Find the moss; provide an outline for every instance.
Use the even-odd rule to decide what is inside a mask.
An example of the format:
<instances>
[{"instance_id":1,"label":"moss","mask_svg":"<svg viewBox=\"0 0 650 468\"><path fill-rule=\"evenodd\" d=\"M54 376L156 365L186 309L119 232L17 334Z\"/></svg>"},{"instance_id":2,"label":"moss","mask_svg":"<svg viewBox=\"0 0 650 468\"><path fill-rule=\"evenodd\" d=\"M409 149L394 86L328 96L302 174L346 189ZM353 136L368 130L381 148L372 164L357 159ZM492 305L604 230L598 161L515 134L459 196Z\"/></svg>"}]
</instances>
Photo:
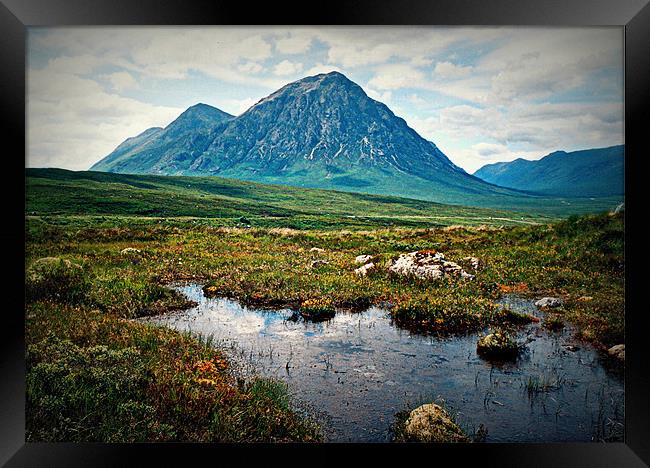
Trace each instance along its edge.
<instances>
[{"instance_id":1,"label":"moss","mask_svg":"<svg viewBox=\"0 0 650 468\"><path fill-rule=\"evenodd\" d=\"M456 423L448 412L442 406L432 403L421 406L413 410L406 419L399 433L397 441L405 442L448 443L468 442L471 440Z\"/></svg>"},{"instance_id":2,"label":"moss","mask_svg":"<svg viewBox=\"0 0 650 468\"><path fill-rule=\"evenodd\" d=\"M501 359L513 358L517 356L519 352L519 347L515 341L503 330L498 329L490 333L480 337L477 343L477 352L478 354L487 358Z\"/></svg>"},{"instance_id":3,"label":"moss","mask_svg":"<svg viewBox=\"0 0 650 468\"><path fill-rule=\"evenodd\" d=\"M309 299L301 303L299 311L303 318L313 321L321 321L328 320L334 317L336 312L331 300L325 299Z\"/></svg>"}]
</instances>

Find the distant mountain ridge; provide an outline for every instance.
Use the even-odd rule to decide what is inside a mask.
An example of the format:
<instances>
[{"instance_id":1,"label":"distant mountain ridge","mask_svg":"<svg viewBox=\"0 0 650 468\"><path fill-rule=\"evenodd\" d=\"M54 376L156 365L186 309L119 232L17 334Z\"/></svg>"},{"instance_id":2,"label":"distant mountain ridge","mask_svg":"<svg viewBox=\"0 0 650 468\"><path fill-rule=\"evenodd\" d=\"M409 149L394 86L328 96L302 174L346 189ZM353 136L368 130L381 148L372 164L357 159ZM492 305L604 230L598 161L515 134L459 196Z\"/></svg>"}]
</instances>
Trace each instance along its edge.
<instances>
[{"instance_id":1,"label":"distant mountain ridge","mask_svg":"<svg viewBox=\"0 0 650 468\"><path fill-rule=\"evenodd\" d=\"M593 197L624 195L624 145L570 152L556 151L538 160L527 160L519 158L510 162L503 162L485 165L476 171L474 175L488 182L504 187L535 192L546 195Z\"/></svg>"}]
</instances>

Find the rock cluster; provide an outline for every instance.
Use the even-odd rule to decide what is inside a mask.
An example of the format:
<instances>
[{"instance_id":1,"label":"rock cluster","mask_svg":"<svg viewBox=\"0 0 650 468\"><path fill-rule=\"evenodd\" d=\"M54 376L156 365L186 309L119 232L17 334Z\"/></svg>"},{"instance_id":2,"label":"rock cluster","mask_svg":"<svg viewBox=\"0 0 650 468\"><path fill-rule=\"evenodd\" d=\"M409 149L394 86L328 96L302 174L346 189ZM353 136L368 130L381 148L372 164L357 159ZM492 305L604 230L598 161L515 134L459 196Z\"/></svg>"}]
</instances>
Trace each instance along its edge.
<instances>
[{"instance_id":1,"label":"rock cluster","mask_svg":"<svg viewBox=\"0 0 650 468\"><path fill-rule=\"evenodd\" d=\"M431 251L417 251L406 254L402 254L393 262L389 268L389 272L402 276L414 276L421 279L435 280L440 279L447 275L453 275L471 279L475 276L463 270L461 266L451 261L447 261L442 253Z\"/></svg>"},{"instance_id":2,"label":"rock cluster","mask_svg":"<svg viewBox=\"0 0 650 468\"><path fill-rule=\"evenodd\" d=\"M409 441L416 442L442 443L455 442L469 442L468 438L443 408L438 405L432 403L423 405L411 411L405 424L404 431L405 438Z\"/></svg>"}]
</instances>

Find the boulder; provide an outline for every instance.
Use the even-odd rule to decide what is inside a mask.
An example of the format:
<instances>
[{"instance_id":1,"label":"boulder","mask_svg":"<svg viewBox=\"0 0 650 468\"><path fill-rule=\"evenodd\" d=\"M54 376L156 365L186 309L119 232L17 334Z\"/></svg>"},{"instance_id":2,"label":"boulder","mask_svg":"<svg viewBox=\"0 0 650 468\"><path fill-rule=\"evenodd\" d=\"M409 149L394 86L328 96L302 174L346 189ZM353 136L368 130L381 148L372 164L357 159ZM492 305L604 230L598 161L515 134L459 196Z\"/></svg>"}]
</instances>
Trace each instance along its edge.
<instances>
[{"instance_id":1,"label":"boulder","mask_svg":"<svg viewBox=\"0 0 650 468\"><path fill-rule=\"evenodd\" d=\"M553 297L544 297L539 300L535 302L535 306L542 308L554 308L562 306L562 302L561 299Z\"/></svg>"},{"instance_id":2,"label":"boulder","mask_svg":"<svg viewBox=\"0 0 650 468\"><path fill-rule=\"evenodd\" d=\"M132 247L128 247L120 251L121 255L136 254L141 253L141 250Z\"/></svg>"},{"instance_id":3,"label":"boulder","mask_svg":"<svg viewBox=\"0 0 650 468\"><path fill-rule=\"evenodd\" d=\"M359 276L365 277L369 271L371 271L375 269L376 268L375 264L371 262L371 263L366 264L354 270L354 273L358 275Z\"/></svg>"},{"instance_id":4,"label":"boulder","mask_svg":"<svg viewBox=\"0 0 650 468\"><path fill-rule=\"evenodd\" d=\"M443 278L446 275L452 275L470 279L474 278L474 276L464 271L461 266L451 261L447 261L442 253L430 251L417 251L406 254L402 254L393 262L389 268L389 272L402 276L414 276L421 279L435 280Z\"/></svg>"},{"instance_id":5,"label":"boulder","mask_svg":"<svg viewBox=\"0 0 650 468\"><path fill-rule=\"evenodd\" d=\"M411 411L404 427L404 435L407 441L416 442L438 443L461 442L469 442L468 438L443 408L436 404L431 403L423 405Z\"/></svg>"},{"instance_id":6,"label":"boulder","mask_svg":"<svg viewBox=\"0 0 650 468\"><path fill-rule=\"evenodd\" d=\"M613 346L612 347L608 349L608 354L611 356L615 357L624 361L625 359L625 344L621 344Z\"/></svg>"},{"instance_id":7,"label":"boulder","mask_svg":"<svg viewBox=\"0 0 650 468\"><path fill-rule=\"evenodd\" d=\"M372 256L368 255L360 255L355 258L355 263L361 264L365 264L371 260L372 260Z\"/></svg>"},{"instance_id":8,"label":"boulder","mask_svg":"<svg viewBox=\"0 0 650 468\"><path fill-rule=\"evenodd\" d=\"M310 252L321 253L325 252L325 249L320 248L316 247L312 247L309 251Z\"/></svg>"}]
</instances>

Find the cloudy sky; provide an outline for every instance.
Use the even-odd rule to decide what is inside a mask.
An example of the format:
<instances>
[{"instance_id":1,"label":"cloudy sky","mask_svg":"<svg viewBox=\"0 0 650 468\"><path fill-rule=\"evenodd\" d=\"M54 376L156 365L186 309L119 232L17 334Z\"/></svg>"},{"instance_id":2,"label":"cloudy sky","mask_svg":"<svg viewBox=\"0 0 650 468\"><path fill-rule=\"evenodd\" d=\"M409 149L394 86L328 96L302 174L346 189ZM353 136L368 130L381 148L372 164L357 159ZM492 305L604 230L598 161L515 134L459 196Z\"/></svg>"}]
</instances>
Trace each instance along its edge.
<instances>
[{"instance_id":1,"label":"cloudy sky","mask_svg":"<svg viewBox=\"0 0 650 468\"><path fill-rule=\"evenodd\" d=\"M370 97L382 101L425 138L434 142L455 163L471 173L486 163L522 158L537 159L553 151L609 146L623 143L623 33L621 28L467 28L451 27L315 28L189 27L177 28L147 27L71 28L30 28L28 33L27 108L28 148L26 166L84 170L113 150L118 144L152 126L166 126L186 108L201 101L236 115L285 84L308 75L338 70L363 87Z\"/></svg>"}]
</instances>

